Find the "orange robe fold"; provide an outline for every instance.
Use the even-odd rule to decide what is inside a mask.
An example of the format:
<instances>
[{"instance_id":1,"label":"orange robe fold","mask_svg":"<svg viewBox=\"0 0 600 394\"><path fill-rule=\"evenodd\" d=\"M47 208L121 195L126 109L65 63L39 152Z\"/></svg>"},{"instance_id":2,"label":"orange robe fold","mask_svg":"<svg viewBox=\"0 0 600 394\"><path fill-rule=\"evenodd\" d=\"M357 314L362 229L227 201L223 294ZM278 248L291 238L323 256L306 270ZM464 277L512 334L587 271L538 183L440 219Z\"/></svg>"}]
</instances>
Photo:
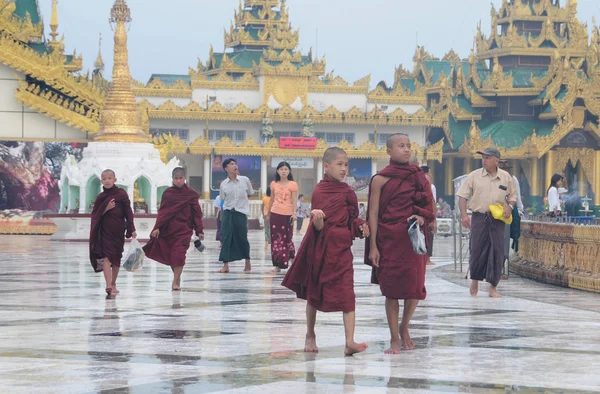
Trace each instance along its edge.
<instances>
[{"instance_id":1,"label":"orange robe fold","mask_svg":"<svg viewBox=\"0 0 600 394\"><path fill-rule=\"evenodd\" d=\"M378 268L373 267L371 282L379 285L383 296L393 299L412 299L423 300L426 296L425 279L427 255L419 255L414 252L408 233L408 224L407 219L413 215L418 215L424 217L425 223L421 230L428 229L429 225L435 218L433 210L433 197L430 184L422 170L417 166L396 162L392 160L389 165L376 174L390 179L382 188L380 196L376 243L380 254L380 262ZM365 250L365 264L373 266L369 259L370 249L370 242L367 240ZM432 242L429 238L429 231L425 231L427 242ZM371 196L369 192L369 203L368 207L372 207Z\"/></svg>"},{"instance_id":2,"label":"orange robe fold","mask_svg":"<svg viewBox=\"0 0 600 394\"><path fill-rule=\"evenodd\" d=\"M293 264L283 280L282 285L295 292L298 298L305 299L310 305L323 312L351 312L355 310L353 256L351 249L354 238L362 236L359 226L366 222L358 218L358 201L355 193L346 183L334 181L325 175L323 179L315 188L312 195L312 209L322 210L325 214L325 225L321 231L316 231L311 220L304 238Z\"/></svg>"},{"instance_id":3,"label":"orange robe fold","mask_svg":"<svg viewBox=\"0 0 600 394\"><path fill-rule=\"evenodd\" d=\"M147 257L165 265L176 267L185 266L186 255L194 230L197 235L203 234L202 212L199 203L199 194L185 184L180 188L174 186L167 189L163 194L157 220L153 230L160 229L158 238L152 238L143 248Z\"/></svg>"},{"instance_id":4,"label":"orange robe fold","mask_svg":"<svg viewBox=\"0 0 600 394\"><path fill-rule=\"evenodd\" d=\"M99 272L103 270L98 268L97 260L105 258L109 260L114 266L120 266L122 256L124 248L125 237L130 238L135 229L133 218L133 213L127 192L116 185L109 189L103 188L103 192L98 195L95 201L91 215L90 238L89 251L91 264L95 272ZM108 204L113 198L115 201L115 207L104 213Z\"/></svg>"}]
</instances>

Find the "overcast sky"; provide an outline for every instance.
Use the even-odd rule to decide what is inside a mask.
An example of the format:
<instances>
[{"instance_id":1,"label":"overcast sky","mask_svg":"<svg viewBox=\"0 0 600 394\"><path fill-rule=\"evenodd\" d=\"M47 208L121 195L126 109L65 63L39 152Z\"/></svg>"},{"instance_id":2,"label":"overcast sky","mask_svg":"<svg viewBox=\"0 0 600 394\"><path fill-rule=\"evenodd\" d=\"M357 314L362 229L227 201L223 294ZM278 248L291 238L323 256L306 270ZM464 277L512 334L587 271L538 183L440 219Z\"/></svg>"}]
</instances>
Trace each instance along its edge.
<instances>
[{"instance_id":1,"label":"overcast sky","mask_svg":"<svg viewBox=\"0 0 600 394\"><path fill-rule=\"evenodd\" d=\"M435 56L441 57L452 47L463 57L467 57L473 41L478 21L482 20L484 32L489 35L491 2L483 0L287 0L292 26L300 29L300 47L306 54L312 46L314 52L327 57L327 71L333 70L350 83L371 73L371 86L382 80L392 84L395 65L402 64L411 69L416 44L422 45ZM196 66L198 57L206 63L211 43L217 52L223 50L223 29L228 28L239 0L128 0L133 19L129 33L130 67L134 78L145 83L152 73L187 74L189 66ZM67 52L71 53L75 49L84 55L84 71L92 67L97 54L99 32L103 37L102 50L107 73L111 73L113 43L108 18L114 0L58 0L59 33L64 33ZM579 0L579 18L590 25L593 16L600 20L600 0ZM51 0L39 0L46 27L46 34L50 31ZM497 9L501 6L502 0L493 0Z\"/></svg>"}]
</instances>

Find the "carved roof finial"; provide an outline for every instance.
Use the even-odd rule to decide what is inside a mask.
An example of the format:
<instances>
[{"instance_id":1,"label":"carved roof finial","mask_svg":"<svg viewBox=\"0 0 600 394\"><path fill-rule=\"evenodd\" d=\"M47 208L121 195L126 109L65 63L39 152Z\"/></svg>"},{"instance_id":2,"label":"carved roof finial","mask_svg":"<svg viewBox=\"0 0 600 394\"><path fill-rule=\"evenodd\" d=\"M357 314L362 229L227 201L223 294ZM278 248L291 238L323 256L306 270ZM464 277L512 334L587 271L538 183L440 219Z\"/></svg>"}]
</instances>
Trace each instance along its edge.
<instances>
[{"instance_id":1,"label":"carved roof finial","mask_svg":"<svg viewBox=\"0 0 600 394\"><path fill-rule=\"evenodd\" d=\"M54 48L60 43L57 39L57 38L59 34L57 30L59 26L58 17L57 4L57 0L52 0L52 8L51 21L50 25L51 31L50 35L52 38L50 42L50 46Z\"/></svg>"},{"instance_id":2,"label":"carved roof finial","mask_svg":"<svg viewBox=\"0 0 600 394\"><path fill-rule=\"evenodd\" d=\"M102 36L100 32L99 39L99 49L97 58L94 64L95 71L96 70L103 70L105 66L104 62L103 61L101 49L102 49Z\"/></svg>"}]
</instances>

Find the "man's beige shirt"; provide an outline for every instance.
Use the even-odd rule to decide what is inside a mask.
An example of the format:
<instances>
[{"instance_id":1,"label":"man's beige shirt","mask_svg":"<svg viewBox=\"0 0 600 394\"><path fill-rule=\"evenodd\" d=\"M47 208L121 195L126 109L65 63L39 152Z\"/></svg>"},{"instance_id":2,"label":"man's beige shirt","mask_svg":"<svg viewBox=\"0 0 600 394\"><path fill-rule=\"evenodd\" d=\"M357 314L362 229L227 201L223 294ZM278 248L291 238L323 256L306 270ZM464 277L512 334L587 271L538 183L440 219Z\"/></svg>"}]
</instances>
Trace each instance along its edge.
<instances>
[{"instance_id":1,"label":"man's beige shirt","mask_svg":"<svg viewBox=\"0 0 600 394\"><path fill-rule=\"evenodd\" d=\"M517 203L517 193L511 174L499 168L494 179L483 167L470 173L456 195L469 200L468 207L471 211L475 212L484 213L489 212L489 206L495 204L505 204L507 195L509 202ZM506 190L500 189L500 186L506 186Z\"/></svg>"}]
</instances>

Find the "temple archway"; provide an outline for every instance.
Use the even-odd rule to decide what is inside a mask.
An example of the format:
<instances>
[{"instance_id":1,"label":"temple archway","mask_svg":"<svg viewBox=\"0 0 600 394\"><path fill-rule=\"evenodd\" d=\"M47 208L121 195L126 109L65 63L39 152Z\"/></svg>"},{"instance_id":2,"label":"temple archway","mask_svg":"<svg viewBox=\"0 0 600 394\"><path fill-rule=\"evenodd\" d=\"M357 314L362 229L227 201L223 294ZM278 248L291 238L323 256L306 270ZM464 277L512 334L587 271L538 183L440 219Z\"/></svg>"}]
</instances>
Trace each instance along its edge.
<instances>
[{"instance_id":1,"label":"temple archway","mask_svg":"<svg viewBox=\"0 0 600 394\"><path fill-rule=\"evenodd\" d=\"M86 199L84 208L86 213L90 213L92 211L94 202L99 193L103 190L101 184L99 177L93 176L88 181L86 185Z\"/></svg>"},{"instance_id":2,"label":"temple archway","mask_svg":"<svg viewBox=\"0 0 600 394\"><path fill-rule=\"evenodd\" d=\"M152 187L150 181L144 176L139 176L134 183L134 200L133 202L134 206L134 210L136 213L142 211L147 214L151 205L152 199Z\"/></svg>"}]
</instances>

